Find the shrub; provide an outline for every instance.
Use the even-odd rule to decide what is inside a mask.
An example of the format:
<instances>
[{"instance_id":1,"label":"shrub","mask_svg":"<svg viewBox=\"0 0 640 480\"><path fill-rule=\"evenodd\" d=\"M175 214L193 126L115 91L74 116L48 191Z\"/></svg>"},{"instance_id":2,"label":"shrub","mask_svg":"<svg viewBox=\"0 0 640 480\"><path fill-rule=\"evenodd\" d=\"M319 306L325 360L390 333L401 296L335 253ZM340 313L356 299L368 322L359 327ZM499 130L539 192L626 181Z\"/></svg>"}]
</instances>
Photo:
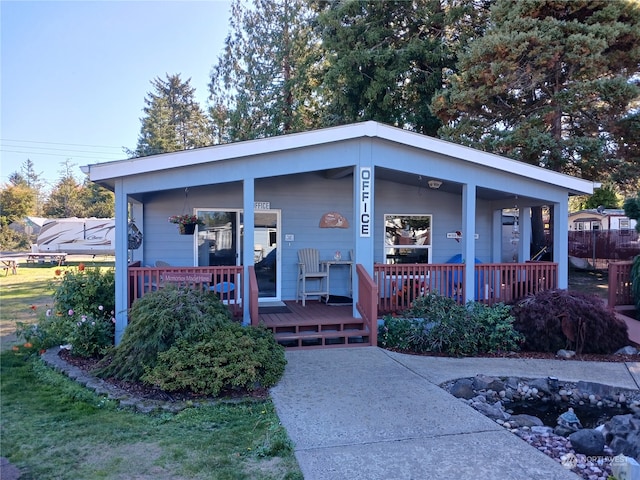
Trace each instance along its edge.
<instances>
[{"instance_id":1,"label":"shrub","mask_svg":"<svg viewBox=\"0 0 640 480\"><path fill-rule=\"evenodd\" d=\"M113 318L101 317L92 318L85 315L81 315L74 325L71 333L68 338L70 344L72 345L71 354L75 356L86 357L96 357L104 355L113 345L114 341L115 324Z\"/></svg>"},{"instance_id":2,"label":"shrub","mask_svg":"<svg viewBox=\"0 0 640 480\"><path fill-rule=\"evenodd\" d=\"M421 328L420 323L414 319L399 317L394 317L390 315L384 317L383 325L379 326L378 337L378 345L384 348L401 350L402 351L410 351L417 350L412 341L415 336L415 331Z\"/></svg>"},{"instance_id":3,"label":"shrub","mask_svg":"<svg viewBox=\"0 0 640 480\"><path fill-rule=\"evenodd\" d=\"M48 309L45 314L41 315L37 324L25 324L18 321L16 333L30 343L38 350L47 349L57 345L72 344L71 355L85 357L96 357L104 354L114 343L115 320L112 315L113 312L107 313L101 305L96 310L101 314L94 317L78 314L72 308L66 312L58 312L54 314L52 310Z\"/></svg>"},{"instance_id":4,"label":"shrub","mask_svg":"<svg viewBox=\"0 0 640 480\"><path fill-rule=\"evenodd\" d=\"M275 341L271 332L263 328L244 327L239 324L229 322L212 331L199 341L191 342L183 338L168 350L159 354L156 366L148 369L141 379L145 382L156 385L167 391L188 390L196 393L216 396L222 391L230 389L242 389L251 391L259 387L269 387L275 384L283 374L286 362L284 355L284 348Z\"/></svg>"},{"instance_id":5,"label":"shrub","mask_svg":"<svg viewBox=\"0 0 640 480\"><path fill-rule=\"evenodd\" d=\"M17 321L16 335L21 338L30 343L38 350L44 350L54 346L69 343L68 340L73 330L73 321L68 315L58 314L53 314L51 310L47 310L47 314L41 314L37 324L28 324Z\"/></svg>"},{"instance_id":6,"label":"shrub","mask_svg":"<svg viewBox=\"0 0 640 480\"><path fill-rule=\"evenodd\" d=\"M631 273L632 293L635 301L636 311L640 313L640 254L634 258Z\"/></svg>"},{"instance_id":7,"label":"shrub","mask_svg":"<svg viewBox=\"0 0 640 480\"><path fill-rule=\"evenodd\" d=\"M74 270L56 270L56 277L60 280L53 294L55 311L65 313L70 310L94 317L102 317L104 312L110 312L115 310L115 278L113 269L102 269L98 267L86 267L82 263Z\"/></svg>"},{"instance_id":8,"label":"shrub","mask_svg":"<svg viewBox=\"0 0 640 480\"><path fill-rule=\"evenodd\" d=\"M627 328L625 323L617 319L614 313L608 309L602 300L597 296L557 289L544 291L515 303L512 311L515 318L515 328L527 338L522 348L530 351L553 352L565 348L575 348L583 353L594 353L609 354L628 344ZM571 342L563 332L562 317L567 318L564 329L571 327L576 341ZM583 325L583 340L576 330L579 325Z\"/></svg>"},{"instance_id":9,"label":"shrub","mask_svg":"<svg viewBox=\"0 0 640 480\"><path fill-rule=\"evenodd\" d=\"M503 304L498 304L491 307L475 302L470 302L465 306L458 304L451 298L431 293L416 299L410 309L405 312L403 318L386 317L379 331L379 346L420 353L437 352L459 356L502 351L513 351L518 349L522 340L521 336L513 327L514 318L510 315L510 307Z\"/></svg>"},{"instance_id":10,"label":"shrub","mask_svg":"<svg viewBox=\"0 0 640 480\"><path fill-rule=\"evenodd\" d=\"M100 363L96 372L100 377L111 377L131 381L139 381L146 368L155 368L160 353L168 350L182 338L188 343L198 342L219 327L231 321L230 313L217 296L205 291L169 285L161 289L150 293L134 302L129 315L129 324L125 330L121 342L114 350L112 354Z\"/></svg>"}]
</instances>

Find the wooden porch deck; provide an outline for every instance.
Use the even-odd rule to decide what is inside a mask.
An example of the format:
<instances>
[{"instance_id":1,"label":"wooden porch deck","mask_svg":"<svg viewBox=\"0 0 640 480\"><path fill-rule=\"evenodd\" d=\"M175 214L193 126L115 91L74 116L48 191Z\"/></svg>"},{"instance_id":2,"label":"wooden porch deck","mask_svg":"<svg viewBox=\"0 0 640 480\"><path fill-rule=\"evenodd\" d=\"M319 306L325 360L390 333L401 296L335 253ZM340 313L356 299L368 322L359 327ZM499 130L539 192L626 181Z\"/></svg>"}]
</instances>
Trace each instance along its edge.
<instances>
[{"instance_id":1,"label":"wooden porch deck","mask_svg":"<svg viewBox=\"0 0 640 480\"><path fill-rule=\"evenodd\" d=\"M288 301L284 302L289 312L283 313L281 308L276 307L272 309L274 313L269 313L270 307L259 307L259 321L272 331L277 341L288 349L341 347L350 346L371 346L371 335L362 319L354 318L352 314L352 305L327 305L319 301L312 300L306 302L306 307L294 301Z\"/></svg>"}]
</instances>

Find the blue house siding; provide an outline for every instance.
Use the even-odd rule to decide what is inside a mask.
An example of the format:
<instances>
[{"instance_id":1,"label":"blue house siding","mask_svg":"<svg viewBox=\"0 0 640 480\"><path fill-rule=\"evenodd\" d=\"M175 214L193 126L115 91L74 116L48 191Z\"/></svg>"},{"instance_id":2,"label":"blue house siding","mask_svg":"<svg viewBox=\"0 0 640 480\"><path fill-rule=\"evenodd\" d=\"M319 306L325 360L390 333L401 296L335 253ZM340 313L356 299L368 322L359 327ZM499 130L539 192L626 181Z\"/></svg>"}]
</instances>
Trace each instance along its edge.
<instances>
[{"instance_id":1,"label":"blue house siding","mask_svg":"<svg viewBox=\"0 0 640 480\"><path fill-rule=\"evenodd\" d=\"M280 250L282 271L282 299L295 298L298 249L308 247L319 248L322 258L331 258L337 249L346 257L355 248L356 261L372 272L374 262L384 262L384 214L433 214L431 262L440 263L460 253L472 267L472 256L486 262L500 262L501 222L500 208L514 207L517 197L523 220L534 205L550 205L557 218L566 218L568 195L592 193L592 184L586 181L374 122L356 124L296 134L88 166L84 169L92 180L114 191L116 198L116 272L117 340L127 324L126 300L127 290L126 257L128 204L136 203L134 217L144 234L143 247L134 254L145 266L163 260L175 265L194 265L195 238L177 234L175 225L168 223L168 216L185 212L184 188L189 188L187 207L250 211L255 201L270 202L271 208L281 210ZM360 236L360 168L369 168L374 175L370 182L372 200L371 237ZM559 265L559 287L567 285L567 225L563 220L554 224L554 257ZM321 215L336 210L350 222L350 229L318 228ZM253 260L253 216L245 217L244 264ZM520 260L527 259L530 234L528 222L521 222ZM441 190L419 189L418 177L443 181ZM459 242L446 238L447 232L463 231ZM467 268L466 280L473 282L473 268ZM284 234L294 234L295 241L285 243Z\"/></svg>"}]
</instances>

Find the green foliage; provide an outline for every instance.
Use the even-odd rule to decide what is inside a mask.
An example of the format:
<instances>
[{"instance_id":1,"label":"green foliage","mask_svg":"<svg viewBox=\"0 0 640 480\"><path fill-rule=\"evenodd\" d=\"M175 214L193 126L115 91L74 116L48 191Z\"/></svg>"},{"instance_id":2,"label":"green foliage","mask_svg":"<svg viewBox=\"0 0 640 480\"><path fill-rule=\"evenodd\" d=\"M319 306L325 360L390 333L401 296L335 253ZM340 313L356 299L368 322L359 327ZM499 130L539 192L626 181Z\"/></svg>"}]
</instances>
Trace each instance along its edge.
<instances>
[{"instance_id":1,"label":"green foliage","mask_svg":"<svg viewBox=\"0 0 640 480\"><path fill-rule=\"evenodd\" d=\"M212 70L209 95L213 102L211 112L216 138L223 143L234 141L268 137L286 133L307 130L319 125L321 107L320 81L315 75L323 61L327 60L322 51L322 44L313 28L314 22L310 8L312 3L305 0L256 0L252 2L233 0L231 10L230 31L225 40L225 48Z\"/></svg>"},{"instance_id":2,"label":"green foliage","mask_svg":"<svg viewBox=\"0 0 640 480\"><path fill-rule=\"evenodd\" d=\"M195 100L195 90L190 84L190 79L183 82L179 74L173 75L166 74L166 80L158 77L151 81L155 91L147 94L144 110L145 116L141 120L142 124L136 150L132 154L137 157L184 150L210 145L212 142L208 135L208 123L204 112Z\"/></svg>"},{"instance_id":3,"label":"green foliage","mask_svg":"<svg viewBox=\"0 0 640 480\"><path fill-rule=\"evenodd\" d=\"M600 188L595 190L593 194L589 197L585 203L585 208L590 209L598 208L599 206L603 206L605 208L619 208L621 200L612 185L604 185Z\"/></svg>"},{"instance_id":4,"label":"green foliage","mask_svg":"<svg viewBox=\"0 0 640 480\"><path fill-rule=\"evenodd\" d=\"M411 129L424 134L435 136L440 125L439 120L430 112L429 103L436 90L442 87L442 72L453 67L452 56L442 34L445 24L445 13L440 1L402 2L361 2L326 2L317 20L326 60L321 82L327 101L325 115L329 124L336 125L366 120L374 120Z\"/></svg>"},{"instance_id":5,"label":"green foliage","mask_svg":"<svg viewBox=\"0 0 640 480\"><path fill-rule=\"evenodd\" d=\"M97 357L102 356L114 345L115 320L113 317L109 318L103 316L95 318L88 317L85 315L81 315L74 325L69 338L69 342L72 346L71 354L75 356L86 357Z\"/></svg>"},{"instance_id":6,"label":"green foliage","mask_svg":"<svg viewBox=\"0 0 640 480\"><path fill-rule=\"evenodd\" d=\"M7 185L0 189L0 218L9 224L15 221L21 220L25 217L34 213L36 204L36 191L24 183L16 185Z\"/></svg>"},{"instance_id":7,"label":"green foliage","mask_svg":"<svg viewBox=\"0 0 640 480\"><path fill-rule=\"evenodd\" d=\"M415 337L417 332L423 331L423 321L407 318L388 315L384 317L384 323L379 327L378 336L378 345L383 348L394 349L402 351L415 351L416 348L412 341Z\"/></svg>"},{"instance_id":8,"label":"green foliage","mask_svg":"<svg viewBox=\"0 0 640 480\"><path fill-rule=\"evenodd\" d=\"M284 348L275 341L271 332L263 328L245 327L237 323L228 322L209 332L197 341L191 341L181 338L169 349L158 354L158 362L154 368L148 368L142 378L144 382L154 384L167 391L188 390L201 394L217 396L220 392L231 389L245 389L250 391L260 387L269 387L275 384L283 374L285 365Z\"/></svg>"},{"instance_id":9,"label":"green foliage","mask_svg":"<svg viewBox=\"0 0 640 480\"><path fill-rule=\"evenodd\" d=\"M16 231L10 227L6 222L6 218L0 218L0 249L6 251L12 251L27 250L30 248L31 240L29 236L25 233Z\"/></svg>"},{"instance_id":10,"label":"green foliage","mask_svg":"<svg viewBox=\"0 0 640 480\"><path fill-rule=\"evenodd\" d=\"M36 324L17 322L16 335L21 338L30 343L38 350L48 349L54 346L61 345L69 343L69 339L73 331L74 325L74 317L67 314L58 313L54 315L50 309L45 313L41 313Z\"/></svg>"},{"instance_id":11,"label":"green foliage","mask_svg":"<svg viewBox=\"0 0 640 480\"><path fill-rule=\"evenodd\" d=\"M21 478L68 480L86 479L149 478L151 472L161 472L153 478L202 479L207 478L245 480L258 478L265 480L302 479L286 434L279 422L272 402L259 400L232 402L219 402L213 405L187 408L176 414L164 413L140 414L124 408L49 367L29 349L20 348L18 352L6 351L0 358L0 410L2 414L2 434L0 438L2 455L21 469Z\"/></svg>"},{"instance_id":12,"label":"green foliage","mask_svg":"<svg viewBox=\"0 0 640 480\"><path fill-rule=\"evenodd\" d=\"M62 313L72 311L97 318L102 317L106 314L114 315L115 303L115 282L114 269L102 269L98 267L87 267L81 263L76 269L66 270L56 270L56 281L59 282L53 296L55 311Z\"/></svg>"},{"instance_id":13,"label":"green foliage","mask_svg":"<svg viewBox=\"0 0 640 480\"><path fill-rule=\"evenodd\" d=\"M640 312L640 254L634 258L634 260L631 271L631 276L632 290L635 302L637 312Z\"/></svg>"},{"instance_id":14,"label":"green foliage","mask_svg":"<svg viewBox=\"0 0 640 480\"><path fill-rule=\"evenodd\" d=\"M582 353L609 354L628 344L627 328L625 323L617 319L614 313L606 307L602 299L596 296L563 290L546 290L517 302L511 311L516 320L514 326L526 339L522 349L531 351L552 352L565 348L576 348L577 341L570 342L563 332L562 320L565 316L572 325L584 324L584 341L580 340Z\"/></svg>"},{"instance_id":15,"label":"green foliage","mask_svg":"<svg viewBox=\"0 0 640 480\"><path fill-rule=\"evenodd\" d=\"M170 349L181 339L188 343L198 342L215 330L230 321L231 316L226 306L221 303L218 297L207 292L185 287L179 287L170 284L161 289L147 294L133 303L129 316L129 323L119 344L109 356L104 359L97 371L98 375L104 377L113 377L124 380L139 381L146 369L153 369L157 364L159 354Z\"/></svg>"},{"instance_id":16,"label":"green foliage","mask_svg":"<svg viewBox=\"0 0 640 480\"><path fill-rule=\"evenodd\" d=\"M114 342L115 320L112 315L113 312L107 312L99 308L99 314L94 317L78 313L72 309L65 312L54 312L50 309L40 315L37 324L29 324L22 322L17 322L16 334L38 350L47 349L59 345L71 344L72 348L71 352L73 356L88 357L96 357L101 356L112 347Z\"/></svg>"},{"instance_id":17,"label":"green foliage","mask_svg":"<svg viewBox=\"0 0 640 480\"><path fill-rule=\"evenodd\" d=\"M631 219L637 220L636 229L640 233L640 191L637 195L635 198L630 198L626 199L623 205L624 210L626 215Z\"/></svg>"},{"instance_id":18,"label":"green foliage","mask_svg":"<svg viewBox=\"0 0 640 480\"><path fill-rule=\"evenodd\" d=\"M632 162L633 154L624 147L634 136L622 128L621 122L640 93L639 84L630 80L640 59L640 9L637 3L622 0L570 2L551 0L527 1L498 0L492 3L490 19L484 35L474 38L460 54L456 72L449 76L446 87L433 99L432 110L444 122L440 132L444 138L587 179L600 180L616 176L622 167Z\"/></svg>"},{"instance_id":19,"label":"green foliage","mask_svg":"<svg viewBox=\"0 0 640 480\"><path fill-rule=\"evenodd\" d=\"M112 218L115 214L115 206L114 193L96 183L90 181L88 177L84 181L83 187L80 191L80 201L83 207L83 217Z\"/></svg>"},{"instance_id":20,"label":"green foliage","mask_svg":"<svg viewBox=\"0 0 640 480\"><path fill-rule=\"evenodd\" d=\"M64 165L64 169L59 180L53 187L44 205L43 210L44 215L51 218L56 218L77 217L81 218L86 216L81 196L82 186L75 178L71 172L73 165L67 161Z\"/></svg>"},{"instance_id":21,"label":"green foliage","mask_svg":"<svg viewBox=\"0 0 640 480\"><path fill-rule=\"evenodd\" d=\"M509 306L498 304L490 307L477 302L470 302L465 306L457 304L452 298L431 293L415 299L411 309L406 311L403 318L386 317L379 331L379 344L383 347L418 353L437 352L457 356L464 356L503 351L517 351L523 338L513 327L514 319L511 315Z\"/></svg>"}]
</instances>

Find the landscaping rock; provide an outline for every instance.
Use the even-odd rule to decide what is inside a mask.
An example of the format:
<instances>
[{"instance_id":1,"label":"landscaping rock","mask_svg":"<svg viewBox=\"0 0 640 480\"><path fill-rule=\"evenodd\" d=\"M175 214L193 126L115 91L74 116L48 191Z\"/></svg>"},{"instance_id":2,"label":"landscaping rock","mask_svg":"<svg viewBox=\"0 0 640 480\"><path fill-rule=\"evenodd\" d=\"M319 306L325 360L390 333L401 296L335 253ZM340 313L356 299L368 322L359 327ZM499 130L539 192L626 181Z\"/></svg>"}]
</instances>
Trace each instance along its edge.
<instances>
[{"instance_id":1,"label":"landscaping rock","mask_svg":"<svg viewBox=\"0 0 640 480\"><path fill-rule=\"evenodd\" d=\"M622 454L640 461L640 414L636 413L635 414L619 415L614 416L605 424L602 432L606 442L614 452L616 454Z\"/></svg>"},{"instance_id":2,"label":"landscaping rock","mask_svg":"<svg viewBox=\"0 0 640 480\"><path fill-rule=\"evenodd\" d=\"M494 420L500 419L503 420L508 420L511 416L506 412L504 411L500 402L496 402L495 404L491 404L482 402L475 402L471 405L481 413L490 418Z\"/></svg>"},{"instance_id":3,"label":"landscaping rock","mask_svg":"<svg viewBox=\"0 0 640 480\"><path fill-rule=\"evenodd\" d=\"M542 426L544 425L542 420L535 416L526 414L516 414L511 416L508 421L513 425L520 427L527 427Z\"/></svg>"},{"instance_id":4,"label":"landscaping rock","mask_svg":"<svg viewBox=\"0 0 640 480\"><path fill-rule=\"evenodd\" d=\"M529 383L530 388L534 389L534 388L546 394L550 394L552 392L551 391L548 379L544 378L539 378L535 379L532 379Z\"/></svg>"},{"instance_id":5,"label":"landscaping rock","mask_svg":"<svg viewBox=\"0 0 640 480\"><path fill-rule=\"evenodd\" d=\"M458 398L469 399L473 398L476 394L474 391L472 384L473 382L469 379L464 379L464 378L456 381L451 387L449 391L452 395Z\"/></svg>"},{"instance_id":6,"label":"landscaping rock","mask_svg":"<svg viewBox=\"0 0 640 480\"><path fill-rule=\"evenodd\" d=\"M473 388L476 390L492 390L498 392L504 389L505 387L504 383L498 379L494 377L483 375L477 375L473 381Z\"/></svg>"},{"instance_id":7,"label":"landscaping rock","mask_svg":"<svg viewBox=\"0 0 640 480\"><path fill-rule=\"evenodd\" d=\"M581 453L587 455L599 455L604 452L605 440L603 435L598 430L592 429L581 429L569 435L569 439L576 453Z\"/></svg>"},{"instance_id":8,"label":"landscaping rock","mask_svg":"<svg viewBox=\"0 0 640 480\"><path fill-rule=\"evenodd\" d=\"M640 352L638 349L632 346L626 346L616 351L614 354L619 355L638 355Z\"/></svg>"},{"instance_id":9,"label":"landscaping rock","mask_svg":"<svg viewBox=\"0 0 640 480\"><path fill-rule=\"evenodd\" d=\"M576 353L575 351L561 349L556 352L556 356L563 359L570 359L574 357Z\"/></svg>"}]
</instances>

